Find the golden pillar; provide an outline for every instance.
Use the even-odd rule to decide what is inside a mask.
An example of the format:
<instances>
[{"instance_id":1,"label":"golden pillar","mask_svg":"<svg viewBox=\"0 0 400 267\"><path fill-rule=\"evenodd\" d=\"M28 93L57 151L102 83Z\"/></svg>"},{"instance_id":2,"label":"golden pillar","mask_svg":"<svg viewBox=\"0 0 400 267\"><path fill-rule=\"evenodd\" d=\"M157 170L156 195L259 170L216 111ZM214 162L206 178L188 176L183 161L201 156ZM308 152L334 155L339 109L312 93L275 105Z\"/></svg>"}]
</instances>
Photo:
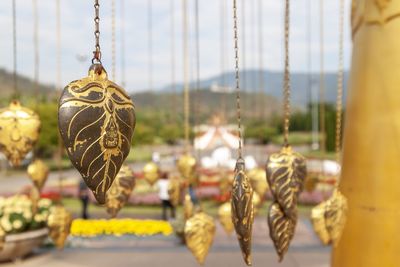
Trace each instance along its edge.
<instances>
[{"instance_id":1,"label":"golden pillar","mask_svg":"<svg viewBox=\"0 0 400 267\"><path fill-rule=\"evenodd\" d=\"M400 266L400 86L400 0L353 0L352 14L353 54L345 123L342 178L340 188L349 201L348 220L341 239L337 247L333 250L332 267L394 267Z\"/></svg>"}]
</instances>

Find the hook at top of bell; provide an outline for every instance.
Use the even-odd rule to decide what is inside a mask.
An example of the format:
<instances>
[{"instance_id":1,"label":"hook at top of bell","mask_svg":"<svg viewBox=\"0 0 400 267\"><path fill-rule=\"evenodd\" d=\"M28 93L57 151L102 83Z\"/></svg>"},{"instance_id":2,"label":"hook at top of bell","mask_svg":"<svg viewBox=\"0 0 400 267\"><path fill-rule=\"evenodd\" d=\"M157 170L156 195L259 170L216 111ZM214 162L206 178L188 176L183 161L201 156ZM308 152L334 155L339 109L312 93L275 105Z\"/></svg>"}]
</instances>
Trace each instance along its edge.
<instances>
[{"instance_id":1,"label":"hook at top of bell","mask_svg":"<svg viewBox=\"0 0 400 267\"><path fill-rule=\"evenodd\" d=\"M98 75L99 76L104 79L107 79L107 73L105 69L101 63L101 62L97 63L93 63L90 67L88 72L88 76Z\"/></svg>"},{"instance_id":2,"label":"hook at top of bell","mask_svg":"<svg viewBox=\"0 0 400 267\"><path fill-rule=\"evenodd\" d=\"M245 171L245 162L243 158L239 158L236 163L235 167L235 171Z\"/></svg>"}]
</instances>

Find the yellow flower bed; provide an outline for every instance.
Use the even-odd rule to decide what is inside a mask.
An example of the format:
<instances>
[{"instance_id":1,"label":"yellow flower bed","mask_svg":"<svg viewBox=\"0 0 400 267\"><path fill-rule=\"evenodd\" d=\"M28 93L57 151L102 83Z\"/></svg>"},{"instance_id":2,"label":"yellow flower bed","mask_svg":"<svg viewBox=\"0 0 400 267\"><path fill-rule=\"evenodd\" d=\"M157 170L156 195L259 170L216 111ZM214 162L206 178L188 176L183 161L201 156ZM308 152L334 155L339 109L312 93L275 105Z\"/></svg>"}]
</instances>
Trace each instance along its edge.
<instances>
[{"instance_id":1,"label":"yellow flower bed","mask_svg":"<svg viewBox=\"0 0 400 267\"><path fill-rule=\"evenodd\" d=\"M141 236L148 236L161 234L167 236L172 234L173 230L171 224L165 221L151 220L120 219L102 220L89 220L75 219L72 224L70 232L72 236L91 237L99 235L110 235L121 236L127 234Z\"/></svg>"}]
</instances>

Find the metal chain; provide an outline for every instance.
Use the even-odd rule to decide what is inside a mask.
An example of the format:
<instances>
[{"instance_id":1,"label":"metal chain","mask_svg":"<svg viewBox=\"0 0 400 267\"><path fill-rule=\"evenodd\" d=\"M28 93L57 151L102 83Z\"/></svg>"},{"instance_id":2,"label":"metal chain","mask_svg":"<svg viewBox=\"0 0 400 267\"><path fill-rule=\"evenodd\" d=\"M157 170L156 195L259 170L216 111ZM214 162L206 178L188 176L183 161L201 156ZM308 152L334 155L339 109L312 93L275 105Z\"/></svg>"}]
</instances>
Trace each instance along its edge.
<instances>
[{"instance_id":1,"label":"metal chain","mask_svg":"<svg viewBox=\"0 0 400 267\"><path fill-rule=\"evenodd\" d=\"M175 74L175 42L175 8L174 1L176 0L170 0L170 28L171 32L170 45L170 49L171 49L170 53L171 74L170 72L171 78L171 87L172 91L171 94L171 102L172 106L171 111L173 111L173 118L174 122L176 118L178 113L177 106L177 98Z\"/></svg>"},{"instance_id":2,"label":"metal chain","mask_svg":"<svg viewBox=\"0 0 400 267\"><path fill-rule=\"evenodd\" d=\"M290 22L290 0L285 0L285 7L284 30L284 47L285 51L284 68L284 84L283 93L284 123L284 147L289 145L288 139L289 135L290 117L290 96L291 92L290 83L290 77L289 54L289 44Z\"/></svg>"},{"instance_id":3,"label":"metal chain","mask_svg":"<svg viewBox=\"0 0 400 267\"><path fill-rule=\"evenodd\" d=\"M320 146L322 153L325 154L326 150L326 129L325 106L325 87L324 64L324 13L324 0L320 0L320 84L319 93L320 99L319 103L320 109L320 131L321 135Z\"/></svg>"},{"instance_id":4,"label":"metal chain","mask_svg":"<svg viewBox=\"0 0 400 267\"><path fill-rule=\"evenodd\" d=\"M94 33L95 37L95 51L93 52L94 56L93 55L92 63L100 63L101 65L101 53L99 40L100 36L99 24L100 20L99 15L99 9L100 5L99 4L99 0L95 0L94 9L95 7L95 16L94 20L95 24L95 29Z\"/></svg>"},{"instance_id":5,"label":"metal chain","mask_svg":"<svg viewBox=\"0 0 400 267\"><path fill-rule=\"evenodd\" d=\"M238 26L237 9L237 5L236 0L233 0L233 9L234 31L234 43L235 65L235 71L236 93L236 104L237 114L238 136L239 140L238 147L238 159L242 159L242 138L241 119L240 90L239 69L239 65L238 32Z\"/></svg>"},{"instance_id":6,"label":"metal chain","mask_svg":"<svg viewBox=\"0 0 400 267\"><path fill-rule=\"evenodd\" d=\"M121 0L120 4L121 8L121 66L120 64L121 70L121 83L122 87L125 87L126 83L126 75L125 70L126 72L125 59L125 1L123 0Z\"/></svg>"},{"instance_id":7,"label":"metal chain","mask_svg":"<svg viewBox=\"0 0 400 267\"><path fill-rule=\"evenodd\" d=\"M39 49L38 28L38 17L37 0L33 0L33 16L34 20L33 27L33 32L34 52L34 71L35 101L36 111L38 111L39 101L40 96L39 87Z\"/></svg>"},{"instance_id":8,"label":"metal chain","mask_svg":"<svg viewBox=\"0 0 400 267\"><path fill-rule=\"evenodd\" d=\"M152 18L153 14L153 11L152 0L148 0L148 86L150 91L152 92L153 90L153 24Z\"/></svg>"},{"instance_id":9,"label":"metal chain","mask_svg":"<svg viewBox=\"0 0 400 267\"><path fill-rule=\"evenodd\" d=\"M264 101L264 73L263 68L264 70L264 65L263 58L264 52L263 45L264 47L263 32L263 7L262 0L258 0L258 28L259 44L258 42L259 48L259 86L259 94L258 113L259 119L260 119L264 118L265 114Z\"/></svg>"},{"instance_id":10,"label":"metal chain","mask_svg":"<svg viewBox=\"0 0 400 267\"><path fill-rule=\"evenodd\" d=\"M183 15L183 32L182 30L183 36L183 60L184 82L184 93L183 91L184 97L184 126L185 148L185 153L189 153L190 146L189 135L189 130L190 126L189 122L190 102L189 104L190 98L189 93L190 87L189 89L188 70L189 66L188 61L188 30L187 7L187 0L183 0L183 9L182 7Z\"/></svg>"},{"instance_id":11,"label":"metal chain","mask_svg":"<svg viewBox=\"0 0 400 267\"><path fill-rule=\"evenodd\" d=\"M115 81L116 77L116 9L115 4L116 6L115 0L112 0L111 3L111 21L112 27L111 31L112 35L112 77L111 75L113 81Z\"/></svg>"},{"instance_id":12,"label":"metal chain","mask_svg":"<svg viewBox=\"0 0 400 267\"><path fill-rule=\"evenodd\" d=\"M194 109L193 107L194 115L193 113L194 120L194 124L195 126L199 125L199 119L200 115L199 112L199 105L200 101L199 97L200 83L200 43L199 22L199 0L195 0L195 6L194 10L195 16L195 43L196 65L196 88L195 93L196 99L194 99Z\"/></svg>"},{"instance_id":13,"label":"metal chain","mask_svg":"<svg viewBox=\"0 0 400 267\"><path fill-rule=\"evenodd\" d=\"M16 0L13 0L12 3L12 13L13 33L13 92L14 90L13 94L14 94L13 98L17 98L19 97L17 81L17 38L16 19Z\"/></svg>"},{"instance_id":14,"label":"metal chain","mask_svg":"<svg viewBox=\"0 0 400 267\"><path fill-rule=\"evenodd\" d=\"M337 88L336 111L336 137L335 144L336 160L338 164L340 164L341 158L341 143L342 121L342 110L343 102L342 104L343 95L344 61L344 57L343 53L344 49L343 44L344 46L344 0L340 0L340 8L339 13L340 11L339 26L339 60L338 75Z\"/></svg>"}]
</instances>

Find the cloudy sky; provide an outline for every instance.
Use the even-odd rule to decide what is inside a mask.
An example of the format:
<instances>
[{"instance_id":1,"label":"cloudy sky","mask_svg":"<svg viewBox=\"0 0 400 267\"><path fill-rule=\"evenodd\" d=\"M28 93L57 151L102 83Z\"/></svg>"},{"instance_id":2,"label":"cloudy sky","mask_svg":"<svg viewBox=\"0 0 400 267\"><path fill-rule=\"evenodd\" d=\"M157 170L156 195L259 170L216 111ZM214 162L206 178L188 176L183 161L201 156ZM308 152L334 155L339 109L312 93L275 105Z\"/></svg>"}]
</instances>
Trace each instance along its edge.
<instances>
[{"instance_id":1,"label":"cloudy sky","mask_svg":"<svg viewBox=\"0 0 400 267\"><path fill-rule=\"evenodd\" d=\"M117 44L116 81L121 82L121 30L124 26L125 38L126 86L129 91L147 90L149 83L148 64L148 0L115 0L117 17L116 25ZM261 1L263 17L263 55L264 69L281 72L283 64L283 10L284 0L239 0L239 17L241 25L243 7L241 3L245 2L245 37L241 27L239 36L246 39L245 62L246 68L257 68L259 55L258 42L258 6ZM94 45L93 30L93 0L61 0L62 69L62 78L63 84L86 75ZM201 78L207 78L221 73L221 13L221 6L225 6L225 12L224 70L233 71L232 12L232 0L199 0L201 74ZM176 58L176 81L182 81L182 0L152 0L153 44L153 78L155 87L163 87L171 83L171 5L174 9ZM312 68L316 73L319 69L319 21L320 0L296 0L292 2L291 17L291 67L293 71L308 71L308 62L307 49L309 44L307 22L309 18L311 25ZM37 0L39 13L40 63L40 80L49 84L54 84L56 79L56 0ZM34 72L33 67L33 7L32 0L17 0L17 30L18 72L31 78ZM325 54L325 70L330 71L337 71L339 0L324 0ZM12 0L1 0L0 5L0 67L12 71ZM104 64L110 75L111 71L111 8L112 0L100 0L101 34L101 44ZM194 71L194 0L187 0L189 15L190 61L192 78ZM350 0L345 0L346 11L345 32L345 66L350 67L351 41L349 28ZM125 21L121 19L121 3L124 3ZM83 62L77 59L87 58Z\"/></svg>"}]
</instances>

